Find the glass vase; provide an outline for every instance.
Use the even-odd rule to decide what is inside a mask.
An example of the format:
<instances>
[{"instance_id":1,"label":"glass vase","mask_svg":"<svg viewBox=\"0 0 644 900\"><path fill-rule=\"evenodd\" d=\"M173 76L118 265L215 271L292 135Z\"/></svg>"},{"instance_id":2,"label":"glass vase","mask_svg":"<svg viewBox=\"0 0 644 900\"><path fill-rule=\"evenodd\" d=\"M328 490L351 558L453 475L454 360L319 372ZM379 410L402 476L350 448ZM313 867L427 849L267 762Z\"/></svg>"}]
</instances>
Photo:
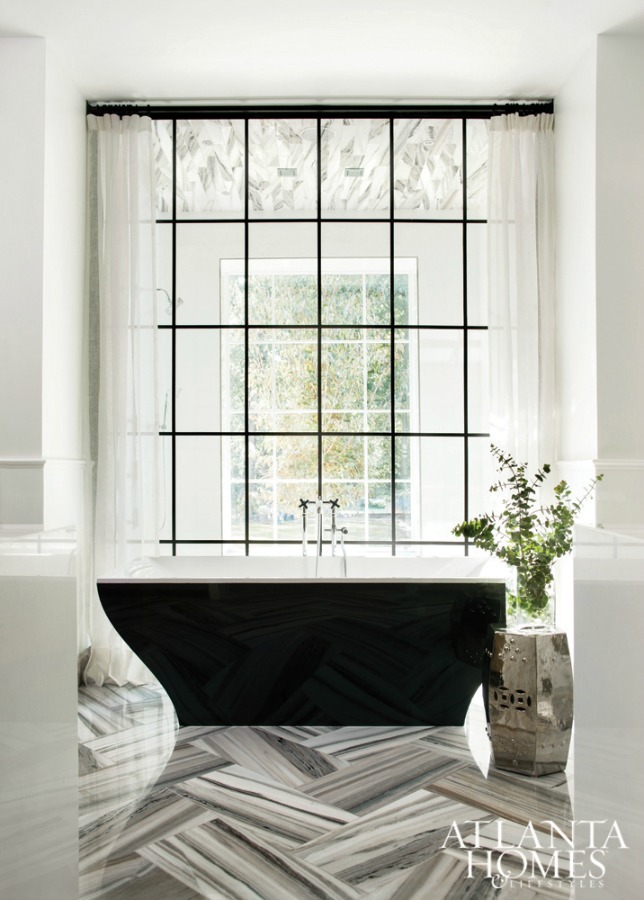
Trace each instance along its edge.
<instances>
[{"instance_id":1,"label":"glass vase","mask_svg":"<svg viewBox=\"0 0 644 900\"><path fill-rule=\"evenodd\" d=\"M527 632L534 631L552 631L555 626L555 587L553 581L545 587L546 602L543 607L534 614L527 610L521 603L521 598L518 592L518 584L517 569L513 567L506 581L506 617L508 630L519 630Z\"/></svg>"}]
</instances>

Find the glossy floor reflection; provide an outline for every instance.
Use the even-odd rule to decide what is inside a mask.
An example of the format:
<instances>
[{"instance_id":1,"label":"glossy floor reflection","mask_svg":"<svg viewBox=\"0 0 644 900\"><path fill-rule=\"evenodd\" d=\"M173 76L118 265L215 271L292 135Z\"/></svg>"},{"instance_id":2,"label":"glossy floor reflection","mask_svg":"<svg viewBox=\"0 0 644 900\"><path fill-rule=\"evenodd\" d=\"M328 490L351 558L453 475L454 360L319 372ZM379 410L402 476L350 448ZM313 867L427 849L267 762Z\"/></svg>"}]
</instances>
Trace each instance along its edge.
<instances>
[{"instance_id":1,"label":"glossy floor reflection","mask_svg":"<svg viewBox=\"0 0 644 900\"><path fill-rule=\"evenodd\" d=\"M468 852L474 845L491 848L492 866L499 857L497 822L502 820L504 844L517 844L528 822L555 821L566 832L572 817L569 794L570 773L531 779L490 769L482 707L474 703L465 729L454 727L221 727L177 728L173 709L159 686L83 688L80 693L80 894L83 900L100 897L133 900L181 900L258 897L277 900L315 898L478 898L516 896L518 883L509 881L498 891L487 876L485 849ZM570 897L566 881L530 883L524 878L520 897ZM510 872L515 862L506 856L505 867Z\"/></svg>"}]
</instances>

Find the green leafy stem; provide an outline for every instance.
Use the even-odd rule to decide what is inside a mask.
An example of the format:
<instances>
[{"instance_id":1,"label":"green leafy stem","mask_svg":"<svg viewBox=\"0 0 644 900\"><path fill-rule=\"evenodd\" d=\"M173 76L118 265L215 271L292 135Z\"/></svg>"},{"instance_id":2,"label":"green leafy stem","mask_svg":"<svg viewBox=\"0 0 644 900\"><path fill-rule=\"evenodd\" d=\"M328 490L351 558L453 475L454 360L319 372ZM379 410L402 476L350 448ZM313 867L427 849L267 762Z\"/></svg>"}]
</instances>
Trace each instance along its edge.
<instances>
[{"instance_id":1,"label":"green leafy stem","mask_svg":"<svg viewBox=\"0 0 644 900\"><path fill-rule=\"evenodd\" d=\"M459 524L451 531L454 535L468 539L477 547L483 549L517 570L517 593L508 597L509 612L519 607L530 617L538 617L548 604L548 586L553 582L553 562L572 551L573 527L577 515L603 475L598 475L590 481L581 497L575 499L566 481L562 480L554 488L554 501L548 505L539 505L539 490L551 472L550 464L545 464L532 476L527 474L527 464L518 464L511 455L491 444L491 451L496 460L500 480L490 486L490 491L502 496L502 511L480 516Z\"/></svg>"}]
</instances>

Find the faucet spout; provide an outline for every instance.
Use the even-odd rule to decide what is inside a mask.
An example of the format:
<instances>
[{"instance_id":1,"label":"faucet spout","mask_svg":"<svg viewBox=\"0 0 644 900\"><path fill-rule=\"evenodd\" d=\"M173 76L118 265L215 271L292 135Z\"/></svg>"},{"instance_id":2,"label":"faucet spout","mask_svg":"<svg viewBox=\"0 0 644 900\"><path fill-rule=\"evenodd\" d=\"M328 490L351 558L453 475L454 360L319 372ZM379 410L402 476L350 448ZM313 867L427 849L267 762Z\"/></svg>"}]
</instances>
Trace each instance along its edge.
<instances>
[{"instance_id":1,"label":"faucet spout","mask_svg":"<svg viewBox=\"0 0 644 900\"><path fill-rule=\"evenodd\" d=\"M316 545L316 556L315 575L317 578L319 567L319 560L322 555L323 537L323 513L325 505L329 505L331 510L331 555L335 557L337 545L337 532L336 511L340 506L338 498L325 500L319 495L316 500L310 500L300 499L298 508L302 510L302 551L304 556L308 556L307 524L308 508L309 504L315 504L317 522Z\"/></svg>"},{"instance_id":2,"label":"faucet spout","mask_svg":"<svg viewBox=\"0 0 644 900\"><path fill-rule=\"evenodd\" d=\"M345 537L348 533L348 530L345 526L339 529L340 533L340 537L342 554L342 565L343 575L346 579L347 575L347 558L345 544Z\"/></svg>"}]
</instances>

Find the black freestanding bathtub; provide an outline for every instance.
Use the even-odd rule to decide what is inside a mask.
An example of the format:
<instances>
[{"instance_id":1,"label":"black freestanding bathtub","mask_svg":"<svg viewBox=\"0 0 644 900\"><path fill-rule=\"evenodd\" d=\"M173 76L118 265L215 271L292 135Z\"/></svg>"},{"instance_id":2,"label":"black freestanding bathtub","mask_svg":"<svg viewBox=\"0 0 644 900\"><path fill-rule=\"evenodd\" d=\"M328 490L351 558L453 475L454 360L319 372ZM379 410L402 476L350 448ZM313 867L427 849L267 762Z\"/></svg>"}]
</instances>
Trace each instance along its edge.
<instances>
[{"instance_id":1,"label":"black freestanding bathtub","mask_svg":"<svg viewBox=\"0 0 644 900\"><path fill-rule=\"evenodd\" d=\"M348 559L348 577L342 577L341 559L321 559L317 578L314 558L162 557L139 561L124 575L99 579L98 588L103 608L117 631L159 680L168 693L182 725L461 725L481 680L488 625L505 622L505 589L502 577L482 578L483 561L472 559Z\"/></svg>"}]
</instances>

